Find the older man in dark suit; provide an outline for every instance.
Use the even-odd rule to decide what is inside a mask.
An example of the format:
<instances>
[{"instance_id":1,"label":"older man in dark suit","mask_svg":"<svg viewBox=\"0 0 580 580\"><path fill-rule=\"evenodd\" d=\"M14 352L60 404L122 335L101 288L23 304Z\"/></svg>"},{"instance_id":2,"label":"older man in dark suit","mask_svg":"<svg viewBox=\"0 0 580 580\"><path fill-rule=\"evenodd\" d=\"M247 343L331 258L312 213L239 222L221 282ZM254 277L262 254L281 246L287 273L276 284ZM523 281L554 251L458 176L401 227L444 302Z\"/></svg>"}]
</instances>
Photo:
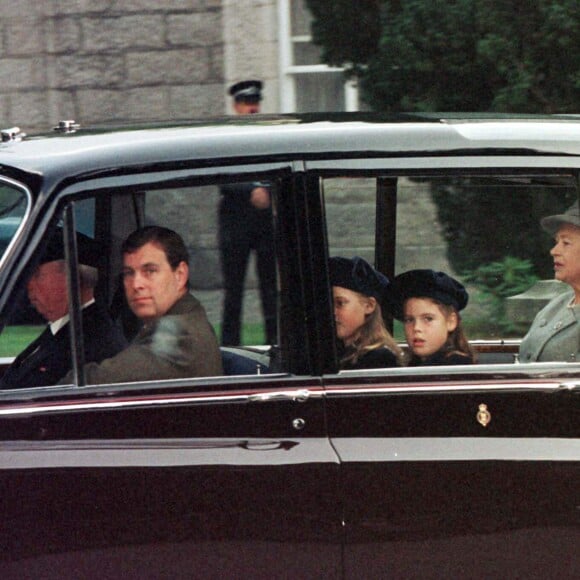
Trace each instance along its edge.
<instances>
[{"instance_id":1,"label":"older man in dark suit","mask_svg":"<svg viewBox=\"0 0 580 580\"><path fill-rule=\"evenodd\" d=\"M62 232L56 232L27 284L27 292L31 304L49 323L45 331L21 353L7 370L0 381L0 389L28 388L55 384L72 369L69 315L69 301ZM79 233L77 237L79 264L80 301L82 308L82 317L85 361L99 362L120 352L127 344L120 329L113 323L106 310L95 301L94 291L98 278L97 263L101 253L100 247L91 239Z\"/></svg>"}]
</instances>

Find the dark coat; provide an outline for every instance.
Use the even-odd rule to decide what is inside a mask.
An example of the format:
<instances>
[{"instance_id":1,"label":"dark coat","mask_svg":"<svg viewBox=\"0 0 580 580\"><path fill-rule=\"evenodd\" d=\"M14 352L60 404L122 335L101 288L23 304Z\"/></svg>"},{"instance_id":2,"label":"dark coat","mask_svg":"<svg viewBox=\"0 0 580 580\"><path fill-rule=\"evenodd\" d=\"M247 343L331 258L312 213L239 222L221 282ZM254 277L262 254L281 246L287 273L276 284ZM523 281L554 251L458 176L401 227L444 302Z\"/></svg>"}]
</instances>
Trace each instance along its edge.
<instances>
[{"instance_id":1,"label":"dark coat","mask_svg":"<svg viewBox=\"0 0 580 580\"><path fill-rule=\"evenodd\" d=\"M272 253L273 236L272 207L261 209L256 208L250 201L252 192L256 187L265 187L269 189L268 184L257 183L239 183L220 187L221 197L219 211L220 242L222 250L229 251L237 244L248 245L253 249L257 249L262 239L266 238Z\"/></svg>"},{"instance_id":2,"label":"dark coat","mask_svg":"<svg viewBox=\"0 0 580 580\"><path fill-rule=\"evenodd\" d=\"M440 350L423 360L416 356L412 357L409 363L409 366L445 365L460 365L473 364L474 362L472 357L466 354L455 352L450 353L445 350Z\"/></svg>"},{"instance_id":3,"label":"dark coat","mask_svg":"<svg viewBox=\"0 0 580 580\"><path fill-rule=\"evenodd\" d=\"M30 388L40 386L54 385L66 375L72 369L69 323L67 323L54 336L49 327L19 355L5 373L0 382L0 388L4 389L19 388ZM120 352L126 345L125 339L120 329L116 326L103 308L94 303L82 310L84 336L84 354L86 362L99 362Z\"/></svg>"},{"instance_id":4,"label":"dark coat","mask_svg":"<svg viewBox=\"0 0 580 580\"><path fill-rule=\"evenodd\" d=\"M271 208L264 210L259 210L252 205L250 199L253 190L258 187L265 187L269 190L269 185L264 183L256 182L239 183L220 186L220 193L222 197L220 207L221 212L229 213L239 218L241 213L246 219L248 214L255 213L258 215L270 215L271 221Z\"/></svg>"},{"instance_id":5,"label":"dark coat","mask_svg":"<svg viewBox=\"0 0 580 580\"><path fill-rule=\"evenodd\" d=\"M341 366L341 370L357 370L379 368L387 368L400 366L400 363L397 357L392 351L385 347L380 347L368 351L358 359L356 363L346 363Z\"/></svg>"},{"instance_id":6,"label":"dark coat","mask_svg":"<svg viewBox=\"0 0 580 580\"><path fill-rule=\"evenodd\" d=\"M223 374L221 358L216 336L208 320L204 308L192 294L186 294L174 304L166 314L154 322L144 325L129 346L114 357L104 360L100 364L92 363L85 365L86 380L88 384L99 384L214 376Z\"/></svg>"}]
</instances>

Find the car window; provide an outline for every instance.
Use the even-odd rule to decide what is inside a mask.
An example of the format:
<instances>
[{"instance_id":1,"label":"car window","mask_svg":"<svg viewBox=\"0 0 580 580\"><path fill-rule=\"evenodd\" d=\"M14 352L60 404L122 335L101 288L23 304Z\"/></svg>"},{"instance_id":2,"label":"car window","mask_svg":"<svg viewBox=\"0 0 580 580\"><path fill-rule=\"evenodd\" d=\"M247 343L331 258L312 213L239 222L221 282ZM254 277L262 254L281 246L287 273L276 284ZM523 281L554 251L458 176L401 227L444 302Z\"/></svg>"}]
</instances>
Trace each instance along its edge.
<instances>
[{"instance_id":1,"label":"car window","mask_svg":"<svg viewBox=\"0 0 580 580\"><path fill-rule=\"evenodd\" d=\"M0 337L0 357L12 358L16 356L38 337L46 326L45 320L31 304L25 288L21 287L17 293L15 298L9 306L9 310L5 316L5 324ZM94 239L95 234L95 200L91 198L74 202L74 211L77 230ZM0 217L0 234L15 232L14 223L19 222L23 217L14 217L24 213L25 202L15 192L12 196L13 202L12 207L9 211L10 215L6 220L11 226L3 231L2 226L2 220ZM7 193L3 199L7 201L12 197ZM58 227L62 228L62 219L58 219ZM4 243L7 239L3 236L0 243Z\"/></svg>"},{"instance_id":2,"label":"car window","mask_svg":"<svg viewBox=\"0 0 580 580\"><path fill-rule=\"evenodd\" d=\"M270 182L256 182L244 189L249 182L215 183L216 184L139 187L119 188L82 193L82 197L73 200L76 231L87 236L100 247L99 280L95 292L95 300L105 307L116 325L121 328L128 343L134 338L141 325L125 301L121 274L122 270L121 245L126 236L140 226L157 225L172 229L182 237L190 255L189 274L190 291L202 305L219 344L225 344L222 353L225 374L264 374L270 371L271 356L268 351L277 344L276 326L278 317L278 278L273 231L273 208L276 188ZM226 234L234 237L234 244L228 246L228 252L242 255L240 287L235 290L240 296L239 337L227 345L223 339L223 320L230 320L224 309L225 295L224 254L220 249L224 233L221 222L226 187L233 200L232 221L239 230L252 227L251 217L238 213L238 205L248 202L254 185L269 194L256 202L261 206L259 219L269 227L271 238L266 240L272 273L267 288L261 286L258 271L258 259L254 239L248 239L246 248L239 247L235 232ZM17 300L5 315L6 324L0 336L0 357L7 357L4 367L8 366L10 357L15 357L34 346L33 342L47 326L38 301L33 304L30 299L29 279L35 268L31 266L28 278L20 283ZM275 328L268 336L262 300L264 291L268 291L270 298L270 316ZM63 213L55 217L57 235L62 236ZM85 328L84 347L92 341Z\"/></svg>"},{"instance_id":3,"label":"car window","mask_svg":"<svg viewBox=\"0 0 580 580\"><path fill-rule=\"evenodd\" d=\"M0 181L0 259L4 254L25 216L28 206L27 196L23 190L7 182Z\"/></svg>"},{"instance_id":4,"label":"car window","mask_svg":"<svg viewBox=\"0 0 580 580\"><path fill-rule=\"evenodd\" d=\"M501 174L467 174L333 177L322 179L330 256L361 256L384 271L390 277L412 269L431 269L448 273L467 286L470 298L462 317L469 341L499 341L517 344L526 332L538 311L556 294L570 289L567 285L554 281L553 262L550 252L553 240L540 226L541 217L562 213L579 197L575 177L567 173L526 174L502 171ZM512 362L517 349L515 345L507 355L494 357L482 356L480 362ZM394 321L394 336L401 344L405 341L402 323Z\"/></svg>"},{"instance_id":5,"label":"car window","mask_svg":"<svg viewBox=\"0 0 580 580\"><path fill-rule=\"evenodd\" d=\"M209 185L143 191L144 220L146 225L163 225L176 231L183 237L190 253L190 276L191 290L204 306L210 321L219 337L223 335L223 309L225 297L224 256L220 249L224 236L233 234L223 231L222 211L224 200L223 188L228 187L229 191L240 205L248 205L244 191L239 189L239 183ZM240 268L244 276L240 283L242 297L239 339L227 346L256 346L272 344L276 341L274 336L267 337L262 307L260 281L255 239L242 236L238 244L235 239L232 246L240 255L236 266ZM236 206L232 218L238 231L243 233L254 226L250 218L237 212ZM276 269L274 247L269 244L273 277L269 289L273 294L275 318L276 282ZM263 219L272 229L272 213L265 208ZM243 243L248 247L239 247Z\"/></svg>"}]
</instances>

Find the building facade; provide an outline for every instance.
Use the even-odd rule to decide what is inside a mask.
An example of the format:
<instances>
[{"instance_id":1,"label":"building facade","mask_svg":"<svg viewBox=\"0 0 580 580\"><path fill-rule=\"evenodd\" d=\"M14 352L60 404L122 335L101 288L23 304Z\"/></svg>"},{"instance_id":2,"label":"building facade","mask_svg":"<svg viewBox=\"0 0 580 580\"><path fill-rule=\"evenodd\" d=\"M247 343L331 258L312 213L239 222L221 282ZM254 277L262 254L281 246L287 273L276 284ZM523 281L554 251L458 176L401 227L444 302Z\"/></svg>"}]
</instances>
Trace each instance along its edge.
<instances>
[{"instance_id":1,"label":"building facade","mask_svg":"<svg viewBox=\"0 0 580 580\"><path fill-rule=\"evenodd\" d=\"M227 87L240 80L257 77L265 82L262 112L283 113L325 111L355 111L360 108L356 85L346 81L341 70L321 64L319 49L311 42L310 29L311 18L303 0L39 0L0 0L0 129L19 127L25 134L49 130L61 120L75 120L81 127L99 124L199 118L233 113ZM192 285L201 293L213 323L219 322L222 282L217 239L217 209L219 191L208 187L206 209L196 225L184 224L183 232L193 256ZM252 266L248 271L245 316L248 321L260 319L256 277ZM364 254L366 239L364 233L348 242ZM430 247L440 247L440 233L435 228ZM162 203L155 213L161 216L167 209ZM431 220L435 210L429 206L426 210ZM203 270L195 267L200 259L205 264Z\"/></svg>"},{"instance_id":2,"label":"building facade","mask_svg":"<svg viewBox=\"0 0 580 580\"><path fill-rule=\"evenodd\" d=\"M226 88L233 82L247 78L261 78L265 83L263 111L267 113L324 110L357 110L357 90L344 81L341 71L320 64L319 51L310 41L310 17L301 0L107 0L22 0L15 2L0 0L0 117L3 127L19 126L25 133L48 129L61 119L74 119L83 126L98 123L192 118L228 114L231 110Z\"/></svg>"}]
</instances>

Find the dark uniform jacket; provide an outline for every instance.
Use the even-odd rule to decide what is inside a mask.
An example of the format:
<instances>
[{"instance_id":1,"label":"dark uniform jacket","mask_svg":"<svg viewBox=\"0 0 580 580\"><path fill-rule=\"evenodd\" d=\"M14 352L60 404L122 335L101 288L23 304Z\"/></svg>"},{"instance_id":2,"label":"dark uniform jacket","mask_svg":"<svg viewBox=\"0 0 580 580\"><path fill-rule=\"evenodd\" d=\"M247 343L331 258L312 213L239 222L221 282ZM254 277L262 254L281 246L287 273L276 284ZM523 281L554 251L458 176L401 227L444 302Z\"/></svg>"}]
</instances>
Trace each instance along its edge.
<instances>
[{"instance_id":1,"label":"dark uniform jacket","mask_svg":"<svg viewBox=\"0 0 580 580\"><path fill-rule=\"evenodd\" d=\"M128 347L117 355L98 364L94 363L85 365L86 378L87 384L116 383L137 381L158 380L223 375L220 351L215 334L199 301L192 295L188 293L174 304L164 316L153 322L145 324Z\"/></svg>"},{"instance_id":2,"label":"dark uniform jacket","mask_svg":"<svg viewBox=\"0 0 580 580\"><path fill-rule=\"evenodd\" d=\"M54 385L72 369L70 335L70 323L66 323L54 336L49 327L18 356L7 370L0 382L0 388L4 389L13 388L28 388L40 386ZM99 362L120 352L127 344L121 331L113 322L104 309L95 302L82 310L85 362Z\"/></svg>"},{"instance_id":3,"label":"dark uniform jacket","mask_svg":"<svg viewBox=\"0 0 580 580\"><path fill-rule=\"evenodd\" d=\"M574 296L573 291L563 293L552 300L538 313L520 346L520 362L549 361L559 361L576 362L580 361L580 305L569 306Z\"/></svg>"}]
</instances>

